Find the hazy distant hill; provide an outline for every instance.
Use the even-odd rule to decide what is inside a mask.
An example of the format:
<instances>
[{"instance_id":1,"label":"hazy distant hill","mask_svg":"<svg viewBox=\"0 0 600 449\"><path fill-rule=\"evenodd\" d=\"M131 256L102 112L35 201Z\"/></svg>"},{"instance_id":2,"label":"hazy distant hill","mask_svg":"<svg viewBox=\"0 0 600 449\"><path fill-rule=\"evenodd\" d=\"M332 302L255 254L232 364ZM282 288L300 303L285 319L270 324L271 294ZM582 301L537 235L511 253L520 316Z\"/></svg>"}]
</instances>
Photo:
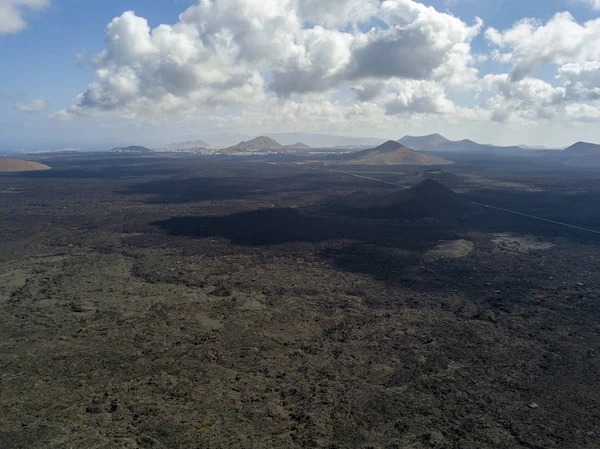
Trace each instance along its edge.
<instances>
[{"instance_id":1,"label":"hazy distant hill","mask_svg":"<svg viewBox=\"0 0 600 449\"><path fill-rule=\"evenodd\" d=\"M52 167L40 163L22 160L10 159L0 159L0 173L9 173L20 172L33 171L48 170Z\"/></svg>"},{"instance_id":2,"label":"hazy distant hill","mask_svg":"<svg viewBox=\"0 0 600 449\"><path fill-rule=\"evenodd\" d=\"M148 148L141 146L129 146L127 147L116 147L110 150L111 152L120 153L150 153L153 151Z\"/></svg>"},{"instance_id":3,"label":"hazy distant hill","mask_svg":"<svg viewBox=\"0 0 600 449\"><path fill-rule=\"evenodd\" d=\"M379 145L386 141L384 139L369 137L355 137L312 133L294 132L288 133L261 133L262 136L269 137L278 142L300 142L315 149L326 148L370 148ZM232 133L210 134L200 135L196 138L208 143L213 147L224 147L235 146L236 142L252 140L255 136Z\"/></svg>"},{"instance_id":4,"label":"hazy distant hill","mask_svg":"<svg viewBox=\"0 0 600 449\"><path fill-rule=\"evenodd\" d=\"M527 154L527 150L517 146L510 146L506 147L490 145L480 144L474 141L467 139L456 141L452 141L439 134L434 134L425 136L406 136L397 141L418 151L443 152L453 152L458 153L463 152L492 154L494 152L500 152L503 154Z\"/></svg>"},{"instance_id":5,"label":"hazy distant hill","mask_svg":"<svg viewBox=\"0 0 600 449\"><path fill-rule=\"evenodd\" d=\"M541 152L546 160L552 161L575 167L600 167L600 145L586 142L578 142L561 151L556 151L550 150Z\"/></svg>"},{"instance_id":6,"label":"hazy distant hill","mask_svg":"<svg viewBox=\"0 0 600 449\"><path fill-rule=\"evenodd\" d=\"M586 142L578 142L562 151L557 152L558 158L566 165L576 167L586 167L595 168L600 167L600 145Z\"/></svg>"},{"instance_id":7,"label":"hazy distant hill","mask_svg":"<svg viewBox=\"0 0 600 449\"><path fill-rule=\"evenodd\" d=\"M221 152L225 153L251 153L272 152L287 152L286 148L271 138L265 136L261 136L249 141L243 141L236 145L226 148Z\"/></svg>"},{"instance_id":8,"label":"hazy distant hill","mask_svg":"<svg viewBox=\"0 0 600 449\"><path fill-rule=\"evenodd\" d=\"M391 192L368 194L361 192L356 193L344 198L337 198L330 201L329 206L338 212L347 215L368 218L411 218L434 217L461 217L473 210L472 206L453 191L434 180L427 179L409 189L398 190Z\"/></svg>"},{"instance_id":9,"label":"hazy distant hill","mask_svg":"<svg viewBox=\"0 0 600 449\"><path fill-rule=\"evenodd\" d=\"M349 164L374 165L448 165L453 163L440 157L422 154L412 150L402 145L395 141L388 141L383 144L375 148L330 158Z\"/></svg>"},{"instance_id":10,"label":"hazy distant hill","mask_svg":"<svg viewBox=\"0 0 600 449\"><path fill-rule=\"evenodd\" d=\"M239 142L244 141L251 140L254 136L244 134L236 133L216 133L212 134L201 135L187 140L201 140L208 143L213 147L228 147L234 145Z\"/></svg>"},{"instance_id":11,"label":"hazy distant hill","mask_svg":"<svg viewBox=\"0 0 600 449\"><path fill-rule=\"evenodd\" d=\"M176 143L172 143L159 148L161 149L175 150L182 149L180 150L205 148L209 147L209 144L202 140L195 140L193 141L188 141Z\"/></svg>"},{"instance_id":12,"label":"hazy distant hill","mask_svg":"<svg viewBox=\"0 0 600 449\"><path fill-rule=\"evenodd\" d=\"M451 141L438 133L424 136L406 136L398 140L398 142L410 148L419 149L438 146L449 142Z\"/></svg>"},{"instance_id":13,"label":"hazy distant hill","mask_svg":"<svg viewBox=\"0 0 600 449\"><path fill-rule=\"evenodd\" d=\"M591 156L600 155L600 145L586 142L578 142L562 151L562 155L568 157L572 157Z\"/></svg>"},{"instance_id":14,"label":"hazy distant hill","mask_svg":"<svg viewBox=\"0 0 600 449\"><path fill-rule=\"evenodd\" d=\"M298 142L290 145L285 145L286 148L293 150L308 150L313 148L301 142Z\"/></svg>"}]
</instances>

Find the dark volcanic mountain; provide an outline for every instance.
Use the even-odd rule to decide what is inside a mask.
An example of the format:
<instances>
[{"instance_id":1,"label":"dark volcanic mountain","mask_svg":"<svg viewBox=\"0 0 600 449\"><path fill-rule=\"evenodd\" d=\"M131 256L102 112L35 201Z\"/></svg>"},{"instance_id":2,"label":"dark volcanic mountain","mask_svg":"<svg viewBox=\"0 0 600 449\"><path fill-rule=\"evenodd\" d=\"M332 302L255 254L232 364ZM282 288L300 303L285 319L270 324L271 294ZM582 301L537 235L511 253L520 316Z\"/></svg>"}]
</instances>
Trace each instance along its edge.
<instances>
[{"instance_id":1,"label":"dark volcanic mountain","mask_svg":"<svg viewBox=\"0 0 600 449\"><path fill-rule=\"evenodd\" d=\"M112 149L111 148L111 152L122 153L149 153L153 151L143 146L129 146L127 147L116 147Z\"/></svg>"},{"instance_id":2,"label":"dark volcanic mountain","mask_svg":"<svg viewBox=\"0 0 600 449\"><path fill-rule=\"evenodd\" d=\"M459 218L466 215L473 210L473 206L450 189L431 179L427 179L409 189L397 190L392 192L372 194L367 194L360 192L351 195L345 198L332 200L329 205L336 212L351 216L366 218L396 218L400 219L411 218L438 217Z\"/></svg>"},{"instance_id":3,"label":"dark volcanic mountain","mask_svg":"<svg viewBox=\"0 0 600 449\"><path fill-rule=\"evenodd\" d=\"M576 167L600 167L600 145L586 142L578 142L561 151L551 151L545 152L545 157L549 160L560 162L566 165Z\"/></svg>"},{"instance_id":4,"label":"dark volcanic mountain","mask_svg":"<svg viewBox=\"0 0 600 449\"><path fill-rule=\"evenodd\" d=\"M22 160L8 159L0 159L0 173L10 173L32 171L49 170L51 167L40 163Z\"/></svg>"},{"instance_id":5,"label":"dark volcanic mountain","mask_svg":"<svg viewBox=\"0 0 600 449\"><path fill-rule=\"evenodd\" d=\"M222 150L223 153L251 153L274 152L279 152L281 153L286 152L286 148L271 138L265 136L261 136L249 141L244 141L234 146L229 147Z\"/></svg>"},{"instance_id":6,"label":"dark volcanic mountain","mask_svg":"<svg viewBox=\"0 0 600 449\"><path fill-rule=\"evenodd\" d=\"M395 141L387 141L387 142L375 148L367 150L337 156L329 158L350 164L373 165L421 165L425 166L434 165L448 165L453 163L440 157L422 154L412 150L402 145Z\"/></svg>"},{"instance_id":7,"label":"dark volcanic mountain","mask_svg":"<svg viewBox=\"0 0 600 449\"><path fill-rule=\"evenodd\" d=\"M561 155L576 158L574 157L589 156L596 156L600 155L600 145L586 142L578 142L573 145L569 147L562 151Z\"/></svg>"}]
</instances>

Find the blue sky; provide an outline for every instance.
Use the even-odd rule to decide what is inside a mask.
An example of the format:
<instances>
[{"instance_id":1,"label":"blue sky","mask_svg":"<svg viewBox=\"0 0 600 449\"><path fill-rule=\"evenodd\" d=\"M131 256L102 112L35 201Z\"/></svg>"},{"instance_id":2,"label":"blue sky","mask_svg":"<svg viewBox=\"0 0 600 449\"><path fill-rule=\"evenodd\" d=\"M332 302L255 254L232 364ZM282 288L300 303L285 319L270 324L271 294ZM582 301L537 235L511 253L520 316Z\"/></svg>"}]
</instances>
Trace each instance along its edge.
<instances>
[{"instance_id":1,"label":"blue sky","mask_svg":"<svg viewBox=\"0 0 600 449\"><path fill-rule=\"evenodd\" d=\"M20 135L28 136L31 129L22 123L29 123L48 128L47 114L33 116L17 110L14 103L19 100L28 101L37 98L47 99L49 110L59 109L69 104L72 98L82 91L93 78L94 71L92 66L81 61L79 56L92 56L102 50L106 25L115 17L130 9L137 10L155 24L175 22L179 13L189 5L184 1L151 1L140 0L127 2L112 0L89 2L82 0L61 0L53 3L45 10L28 14L28 28L20 33L0 36L0 60L11 62L4 65L0 71L0 93L4 100L0 104L0 122L5 129L20 128ZM65 137L64 142L77 146L77 140ZM36 141L43 146L44 139L40 136ZM0 150L4 146L0 141ZM8 134L7 141L12 140Z\"/></svg>"},{"instance_id":2,"label":"blue sky","mask_svg":"<svg viewBox=\"0 0 600 449\"><path fill-rule=\"evenodd\" d=\"M559 42L562 32L568 39L570 22L553 20L557 13L568 10L581 33L579 47L600 45L600 26L594 26L600 14L593 1L543 0L433 0L422 2L436 9L433 13L408 0L392 0L396 16L389 15L377 0L338 0L334 13L315 0L289 0L286 9L251 0L217 0L218 6L203 9L186 0L142 0L89 2L78 0L32 0L33 7L23 9L16 0L0 0L21 15L26 27L0 22L0 119L2 151L68 147L97 148L126 143L158 144L222 132L257 134L264 132L301 131L400 138L403 134L442 132L453 138L465 137L505 144L521 143L565 145L574 140L600 140L600 107L598 103L600 55L587 50L569 56L558 50L537 62L510 32L517 22L527 17L537 19L523 39L532 48L545 42L535 27L547 27ZM154 38L147 44L143 20L153 29L162 24L175 25L190 7L184 27L168 30L169 44ZM260 27L250 33L240 11L256 12L259 4L271 9L252 18ZM413 57L403 46L425 27L424 36L416 36L415 60L402 65ZM225 48L208 50L221 35L234 36ZM152 56L131 53L129 43L137 49L146 44L153 46ZM471 37L463 37L475 23L478 16L485 24ZM358 100L355 89L374 92L372 98ZM518 69L527 71L524 79L506 79ZM494 27L503 38L494 41L485 30ZM119 18L110 35L105 28L114 18ZM380 54L374 52L391 40L397 39ZM100 61L92 62L103 50L111 50ZM366 67L360 66L366 53L372 55ZM135 99L130 93L131 83L136 84ZM244 47L249 40L256 43L254 49ZM379 23L374 33L368 30L372 23ZM343 25L335 16L346 13ZM135 11L135 16L122 16L128 10ZM73 100L85 92L87 100ZM194 47L194 56L182 52ZM505 76L495 80L485 75ZM294 30L295 20L303 25ZM281 47L273 42L283 38ZM136 29L126 36L123 30Z\"/></svg>"}]
</instances>

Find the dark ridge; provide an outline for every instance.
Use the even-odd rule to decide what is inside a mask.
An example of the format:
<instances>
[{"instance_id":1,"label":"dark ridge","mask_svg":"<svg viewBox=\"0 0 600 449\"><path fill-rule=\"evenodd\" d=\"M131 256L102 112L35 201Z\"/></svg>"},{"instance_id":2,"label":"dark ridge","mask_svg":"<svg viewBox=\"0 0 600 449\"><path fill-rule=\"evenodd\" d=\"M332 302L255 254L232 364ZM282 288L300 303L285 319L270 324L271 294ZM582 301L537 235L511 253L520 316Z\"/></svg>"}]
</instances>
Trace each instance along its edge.
<instances>
[{"instance_id":1,"label":"dark ridge","mask_svg":"<svg viewBox=\"0 0 600 449\"><path fill-rule=\"evenodd\" d=\"M383 194L367 194L359 192L345 198L332 200L328 205L335 211L344 215L355 216L366 218L399 218L452 217L458 218L467 214L473 210L472 206L458 194L433 179L426 179L409 189L405 189Z\"/></svg>"}]
</instances>

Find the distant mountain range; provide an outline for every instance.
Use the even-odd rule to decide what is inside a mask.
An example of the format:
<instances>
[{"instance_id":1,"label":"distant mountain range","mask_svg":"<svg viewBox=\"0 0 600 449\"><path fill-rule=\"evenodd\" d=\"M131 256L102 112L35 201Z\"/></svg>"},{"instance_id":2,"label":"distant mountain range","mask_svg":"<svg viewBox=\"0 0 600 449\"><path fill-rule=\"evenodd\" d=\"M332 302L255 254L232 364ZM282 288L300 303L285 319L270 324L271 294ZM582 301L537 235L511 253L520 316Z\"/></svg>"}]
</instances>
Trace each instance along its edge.
<instances>
[{"instance_id":1,"label":"distant mountain range","mask_svg":"<svg viewBox=\"0 0 600 449\"><path fill-rule=\"evenodd\" d=\"M370 137L354 137L334 135L309 133L266 133L265 135L270 137L280 142L301 142L313 148L334 148L338 147L353 148L362 148L360 149L372 148L385 142L387 139L382 139Z\"/></svg>"},{"instance_id":2,"label":"distant mountain range","mask_svg":"<svg viewBox=\"0 0 600 449\"><path fill-rule=\"evenodd\" d=\"M446 153L449 158L452 154L465 153L488 155L494 154L505 155L535 155L550 161L560 162L566 165L581 167L600 167L600 145L586 142L578 142L563 150L524 148L520 146L510 146L506 147L480 144L471 140L452 141L438 134L423 136L404 136L399 142L416 150L435 153Z\"/></svg>"},{"instance_id":3,"label":"distant mountain range","mask_svg":"<svg viewBox=\"0 0 600 449\"><path fill-rule=\"evenodd\" d=\"M375 148L336 156L331 156L327 159L336 160L344 163L366 165L448 165L453 163L445 159L435 156L426 155L410 149L403 145L391 140Z\"/></svg>"},{"instance_id":4,"label":"distant mountain range","mask_svg":"<svg viewBox=\"0 0 600 449\"><path fill-rule=\"evenodd\" d=\"M533 156L571 166L592 167L600 167L600 145L586 142L579 142L563 150L540 147L512 146L499 146L479 143L468 139L453 141L437 133L423 136L405 136L397 141L388 141L372 138L359 138L319 134L301 133L277 133L244 140L221 150L216 150L220 146L204 139L187 141L165 145L157 150L185 150L208 149L226 154L297 153L307 153L312 149L331 150L338 149L346 153L326 157L322 160L338 161L342 163L372 165L448 165L464 155L491 156L497 155L514 156ZM115 147L111 151L117 153L149 153L154 151L144 146ZM214 134L221 142L232 137L240 137L236 134ZM297 142L282 146L281 141ZM272 136L280 136L277 140Z\"/></svg>"},{"instance_id":5,"label":"distant mountain range","mask_svg":"<svg viewBox=\"0 0 600 449\"><path fill-rule=\"evenodd\" d=\"M283 145L271 138L266 136L260 136L253 139L244 140L234 145L225 148L220 152L251 152L263 150L282 150L286 149L299 151L302 150L309 150L313 148L300 141L289 145ZM216 148L203 140L193 140L165 145L157 148L157 151L164 150L196 150L212 149Z\"/></svg>"},{"instance_id":6,"label":"distant mountain range","mask_svg":"<svg viewBox=\"0 0 600 449\"><path fill-rule=\"evenodd\" d=\"M198 139L203 141L207 143L209 147L220 147L222 148L231 146L237 143L237 142L251 140L254 136L238 133L213 133L199 136ZM190 140L197 140L195 139L187 139Z\"/></svg>"},{"instance_id":7,"label":"distant mountain range","mask_svg":"<svg viewBox=\"0 0 600 449\"><path fill-rule=\"evenodd\" d=\"M531 154L536 151L555 150L547 147L522 146L500 146L489 144L482 144L468 139L453 141L440 134L436 133L422 136L405 136L397 141L411 150L430 152L475 153L489 154L493 152L501 152L506 155ZM324 149L357 150L371 149L386 142L386 140L372 137L357 137L297 132L295 133L267 133L257 138L269 138L276 142L297 142L292 144L282 144L280 145L292 150ZM253 142L257 137L241 134L231 134L223 133L206 135L199 139L167 144L157 148L166 150L187 149L222 148L231 149L244 142ZM258 144L258 146L267 146L262 149L275 149L278 147L270 148L268 144Z\"/></svg>"},{"instance_id":8,"label":"distant mountain range","mask_svg":"<svg viewBox=\"0 0 600 449\"><path fill-rule=\"evenodd\" d=\"M452 141L439 134L432 134L424 136L406 136L398 140L398 142L408 147L418 151L441 152L448 152L461 153L468 152L472 153L481 152L488 153L500 151L504 154L522 154L525 150L518 146L499 146L480 144L474 141L467 139L456 141Z\"/></svg>"},{"instance_id":9,"label":"distant mountain range","mask_svg":"<svg viewBox=\"0 0 600 449\"><path fill-rule=\"evenodd\" d=\"M266 133L261 135L267 137L279 142L294 142L301 143L311 148L361 148L359 149L371 148L385 142L385 139L374 138L370 137L353 137L323 134L294 132L296 133ZM188 141L179 143L171 143L157 147L163 149L179 149L209 147L227 147L234 146L241 141L252 141L256 136L223 133L221 134L209 134L202 136L197 140L192 139ZM283 145L291 148L297 144L290 145Z\"/></svg>"}]
</instances>

